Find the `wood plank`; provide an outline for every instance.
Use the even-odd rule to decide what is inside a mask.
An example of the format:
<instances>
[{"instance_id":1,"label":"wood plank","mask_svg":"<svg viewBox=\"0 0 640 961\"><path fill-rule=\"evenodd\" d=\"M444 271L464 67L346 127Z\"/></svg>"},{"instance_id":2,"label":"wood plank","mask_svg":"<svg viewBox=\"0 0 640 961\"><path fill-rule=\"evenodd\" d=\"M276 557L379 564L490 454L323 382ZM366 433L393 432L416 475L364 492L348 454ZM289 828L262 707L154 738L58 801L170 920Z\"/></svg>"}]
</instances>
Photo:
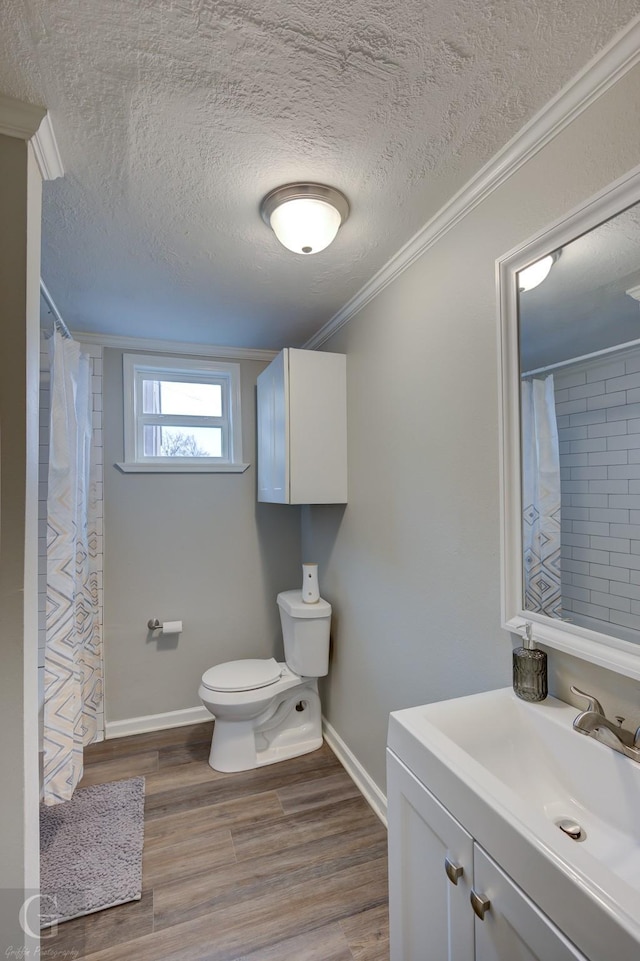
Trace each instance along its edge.
<instances>
[{"instance_id":1,"label":"wood plank","mask_svg":"<svg viewBox=\"0 0 640 961\"><path fill-rule=\"evenodd\" d=\"M266 948L261 948L235 961L353 961L353 957L344 934L338 924L334 923L316 928L308 933L275 943Z\"/></svg>"},{"instance_id":2,"label":"wood plank","mask_svg":"<svg viewBox=\"0 0 640 961\"><path fill-rule=\"evenodd\" d=\"M180 789L209 784L214 781L225 779L229 776L213 770L206 761L194 761L187 765L180 766L179 775L173 767L167 767L146 778L145 791L146 797Z\"/></svg>"},{"instance_id":3,"label":"wood plank","mask_svg":"<svg viewBox=\"0 0 640 961\"><path fill-rule=\"evenodd\" d=\"M278 852L229 865L221 871L211 872L156 887L154 891L154 918L155 930L163 929L198 917L228 905L252 900L271 890L275 884L283 893L303 887L311 880L324 879L328 888L332 886L334 874L356 865L365 865L372 860L386 859L386 841L377 829L362 825L353 827L344 833L285 848Z\"/></svg>"},{"instance_id":4,"label":"wood plank","mask_svg":"<svg viewBox=\"0 0 640 961\"><path fill-rule=\"evenodd\" d=\"M109 739L94 743L85 748L85 758L88 763L120 757L137 753L142 753L167 747L184 746L189 746L211 741L213 726L212 721L141 734Z\"/></svg>"},{"instance_id":5,"label":"wood plank","mask_svg":"<svg viewBox=\"0 0 640 961\"><path fill-rule=\"evenodd\" d=\"M307 809L329 805L356 797L361 799L361 794L353 781L343 769L333 774L323 777L287 785L278 789L277 793L285 813L295 813Z\"/></svg>"},{"instance_id":6,"label":"wood plank","mask_svg":"<svg viewBox=\"0 0 640 961\"><path fill-rule=\"evenodd\" d=\"M210 753L210 740L205 741L192 744L173 746L166 746L158 749L159 765L159 770L179 765L187 764L196 761L207 761Z\"/></svg>"},{"instance_id":7,"label":"wood plank","mask_svg":"<svg viewBox=\"0 0 640 961\"><path fill-rule=\"evenodd\" d=\"M145 846L154 842L171 843L177 837L184 839L198 835L205 831L215 830L222 827L232 828L255 822L262 819L279 817L284 813L276 791L238 798L199 808L193 811L181 811L175 814L151 820L145 823Z\"/></svg>"},{"instance_id":8,"label":"wood plank","mask_svg":"<svg viewBox=\"0 0 640 961\"><path fill-rule=\"evenodd\" d=\"M284 940L312 931L326 924L379 905L386 900L386 858L349 868L334 875L331 885L327 885L325 878L312 879L294 889L273 885L261 896L245 902L227 904L205 916L158 931L123 945L117 945L90 955L90 961L167 961L229 961Z\"/></svg>"},{"instance_id":9,"label":"wood plank","mask_svg":"<svg viewBox=\"0 0 640 961\"><path fill-rule=\"evenodd\" d=\"M340 921L340 926L346 937L353 957L357 961L389 961L389 927L388 906L384 904Z\"/></svg>"},{"instance_id":10,"label":"wood plank","mask_svg":"<svg viewBox=\"0 0 640 961\"><path fill-rule=\"evenodd\" d=\"M235 862L234 848L229 829L202 831L194 837L183 838L178 834L170 844L168 841L145 843L143 855L143 886L154 887L164 881L174 881L189 877L195 873L215 871L220 866Z\"/></svg>"},{"instance_id":11,"label":"wood plank","mask_svg":"<svg viewBox=\"0 0 640 961\"><path fill-rule=\"evenodd\" d=\"M157 751L153 751L129 756L119 757L91 764L85 765L83 775L78 787L83 788L91 785L104 783L152 773L157 770L158 762Z\"/></svg>"},{"instance_id":12,"label":"wood plank","mask_svg":"<svg viewBox=\"0 0 640 961\"><path fill-rule=\"evenodd\" d=\"M344 833L364 825L370 828L382 840L386 842L386 830L360 795L332 806L304 810L292 815L287 814L271 820L268 825L263 822L254 825L238 827L233 833L234 845L238 861L271 854L275 855L289 847L307 844L314 840Z\"/></svg>"},{"instance_id":13,"label":"wood plank","mask_svg":"<svg viewBox=\"0 0 640 961\"><path fill-rule=\"evenodd\" d=\"M36 957L48 961L75 961L89 954L121 944L126 944L153 931L153 894L151 890L144 890L140 900L121 905L63 923L59 924L55 936L51 937L47 929L42 932L41 945Z\"/></svg>"},{"instance_id":14,"label":"wood plank","mask_svg":"<svg viewBox=\"0 0 640 961\"><path fill-rule=\"evenodd\" d=\"M311 754L248 771L231 774L223 774L211 771L213 776L200 783L186 786L172 771L168 772L173 779L163 783L174 785L158 792L157 785L152 783L147 792L146 816L150 818L159 817L182 810L189 810L249 794L255 794L277 789L287 783L293 783L324 776L331 771L339 769L338 762L328 749L324 747Z\"/></svg>"}]
</instances>

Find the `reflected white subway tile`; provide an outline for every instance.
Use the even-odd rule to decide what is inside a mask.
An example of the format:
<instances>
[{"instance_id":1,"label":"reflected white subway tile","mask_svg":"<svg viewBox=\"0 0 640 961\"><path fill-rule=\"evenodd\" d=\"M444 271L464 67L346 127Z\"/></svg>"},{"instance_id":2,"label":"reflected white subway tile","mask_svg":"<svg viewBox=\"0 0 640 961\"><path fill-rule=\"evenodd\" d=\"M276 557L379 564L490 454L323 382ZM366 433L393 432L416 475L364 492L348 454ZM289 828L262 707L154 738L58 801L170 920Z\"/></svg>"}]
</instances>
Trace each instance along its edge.
<instances>
[{"instance_id":1,"label":"reflected white subway tile","mask_svg":"<svg viewBox=\"0 0 640 961\"><path fill-rule=\"evenodd\" d=\"M591 382L599 380L607 380L611 378L622 376L625 374L625 365L624 360L617 360L619 361L607 362L590 367L586 372L586 376L587 382Z\"/></svg>"}]
</instances>

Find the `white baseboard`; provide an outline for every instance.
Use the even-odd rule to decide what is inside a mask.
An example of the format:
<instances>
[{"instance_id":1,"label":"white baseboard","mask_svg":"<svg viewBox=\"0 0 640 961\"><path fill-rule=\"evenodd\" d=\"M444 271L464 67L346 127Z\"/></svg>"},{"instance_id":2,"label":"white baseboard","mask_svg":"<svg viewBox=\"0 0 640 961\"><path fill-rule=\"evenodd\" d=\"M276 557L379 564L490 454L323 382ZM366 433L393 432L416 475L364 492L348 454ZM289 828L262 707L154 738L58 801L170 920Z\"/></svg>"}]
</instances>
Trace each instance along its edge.
<instances>
[{"instance_id":1,"label":"white baseboard","mask_svg":"<svg viewBox=\"0 0 640 961\"><path fill-rule=\"evenodd\" d=\"M329 722L323 716L323 734L327 743L356 785L374 812L387 828L387 801L386 797Z\"/></svg>"},{"instance_id":2,"label":"white baseboard","mask_svg":"<svg viewBox=\"0 0 640 961\"><path fill-rule=\"evenodd\" d=\"M212 716L203 705L192 708L109 722L105 721L105 739L109 739L188 725L212 720Z\"/></svg>"}]
</instances>

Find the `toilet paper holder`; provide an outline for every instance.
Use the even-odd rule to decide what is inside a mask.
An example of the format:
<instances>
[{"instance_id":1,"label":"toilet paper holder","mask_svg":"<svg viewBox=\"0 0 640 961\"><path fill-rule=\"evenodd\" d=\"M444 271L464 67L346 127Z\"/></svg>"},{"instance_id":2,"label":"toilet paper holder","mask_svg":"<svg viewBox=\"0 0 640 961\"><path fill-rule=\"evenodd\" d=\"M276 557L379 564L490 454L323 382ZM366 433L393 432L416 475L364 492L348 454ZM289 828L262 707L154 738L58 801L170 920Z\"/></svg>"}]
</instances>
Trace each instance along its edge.
<instances>
[{"instance_id":1,"label":"toilet paper holder","mask_svg":"<svg viewBox=\"0 0 640 961\"><path fill-rule=\"evenodd\" d=\"M147 627L149 631L161 631L166 634L182 633L182 621L176 621L162 622L157 618L150 618L147 623Z\"/></svg>"}]
</instances>

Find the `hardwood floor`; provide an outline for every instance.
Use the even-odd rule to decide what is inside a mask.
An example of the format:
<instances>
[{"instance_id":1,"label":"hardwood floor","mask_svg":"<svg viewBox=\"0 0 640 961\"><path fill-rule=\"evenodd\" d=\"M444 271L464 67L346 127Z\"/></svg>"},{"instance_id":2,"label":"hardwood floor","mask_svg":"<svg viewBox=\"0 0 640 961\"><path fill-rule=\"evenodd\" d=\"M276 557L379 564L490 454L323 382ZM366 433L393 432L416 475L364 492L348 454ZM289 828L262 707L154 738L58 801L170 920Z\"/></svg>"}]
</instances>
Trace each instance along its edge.
<instances>
[{"instance_id":1,"label":"hardwood floor","mask_svg":"<svg viewBox=\"0 0 640 961\"><path fill-rule=\"evenodd\" d=\"M43 938L40 956L48 961L203 961L388 961L386 831L326 745L312 754L248 772L225 774L212 771L207 762L212 725L200 725L92 744L85 753L85 775L79 787L144 774L146 785L142 899L61 924L55 937Z\"/></svg>"}]
</instances>

